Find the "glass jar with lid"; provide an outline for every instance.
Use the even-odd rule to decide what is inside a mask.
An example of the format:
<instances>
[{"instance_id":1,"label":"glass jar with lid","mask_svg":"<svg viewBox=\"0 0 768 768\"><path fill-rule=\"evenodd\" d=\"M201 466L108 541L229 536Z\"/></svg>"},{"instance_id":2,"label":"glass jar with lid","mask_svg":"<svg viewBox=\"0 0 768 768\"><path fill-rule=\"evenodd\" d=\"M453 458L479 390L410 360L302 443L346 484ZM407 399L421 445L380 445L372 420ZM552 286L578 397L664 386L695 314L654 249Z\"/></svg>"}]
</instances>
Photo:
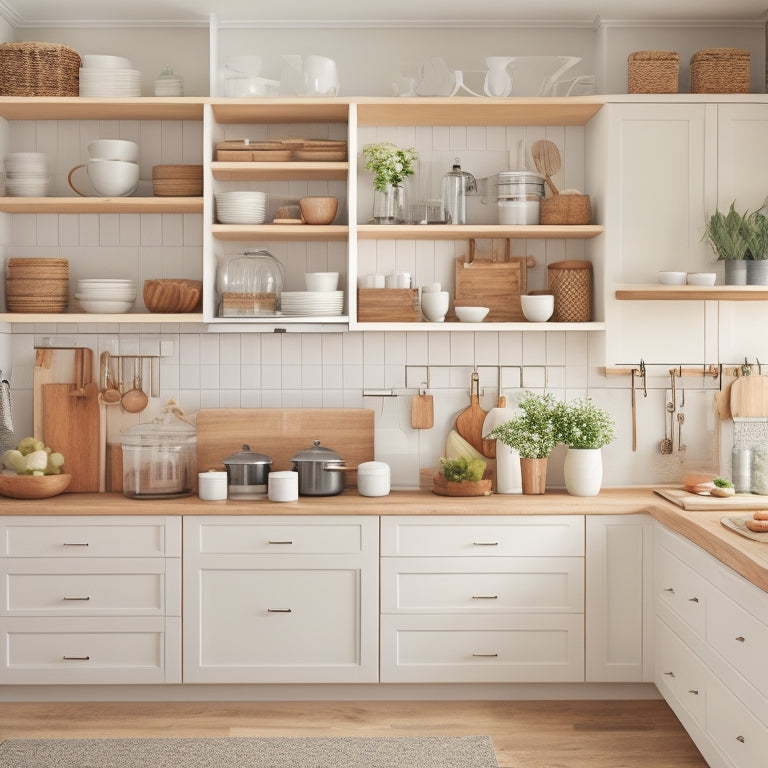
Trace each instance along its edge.
<instances>
[{"instance_id":1,"label":"glass jar with lid","mask_svg":"<svg viewBox=\"0 0 768 768\"><path fill-rule=\"evenodd\" d=\"M220 262L217 273L217 287L221 299L220 316L247 316L274 315L280 313L280 299L284 282L284 272L282 264L266 249L247 249L243 253L226 256Z\"/></svg>"}]
</instances>

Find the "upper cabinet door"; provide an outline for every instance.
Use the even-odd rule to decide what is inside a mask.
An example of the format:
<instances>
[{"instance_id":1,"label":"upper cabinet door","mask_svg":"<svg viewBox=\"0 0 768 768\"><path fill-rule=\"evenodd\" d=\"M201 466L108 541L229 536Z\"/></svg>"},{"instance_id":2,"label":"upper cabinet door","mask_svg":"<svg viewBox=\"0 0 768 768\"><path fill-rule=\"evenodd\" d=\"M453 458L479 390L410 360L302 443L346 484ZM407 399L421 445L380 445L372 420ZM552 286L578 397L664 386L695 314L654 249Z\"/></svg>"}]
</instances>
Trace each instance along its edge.
<instances>
[{"instance_id":1,"label":"upper cabinet door","mask_svg":"<svg viewBox=\"0 0 768 768\"><path fill-rule=\"evenodd\" d=\"M738 211L760 209L768 194L768 118L768 104L721 104L718 109L718 192L717 204L720 210L726 210L734 200Z\"/></svg>"}]
</instances>

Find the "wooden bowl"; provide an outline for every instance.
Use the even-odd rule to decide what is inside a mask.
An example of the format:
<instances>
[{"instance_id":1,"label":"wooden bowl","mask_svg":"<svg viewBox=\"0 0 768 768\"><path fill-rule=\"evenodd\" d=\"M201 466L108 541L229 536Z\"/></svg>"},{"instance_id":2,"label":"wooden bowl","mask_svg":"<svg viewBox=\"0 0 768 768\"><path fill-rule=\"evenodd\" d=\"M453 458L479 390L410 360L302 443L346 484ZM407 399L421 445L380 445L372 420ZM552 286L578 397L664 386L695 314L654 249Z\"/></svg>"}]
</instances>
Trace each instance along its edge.
<instances>
[{"instance_id":1,"label":"wooden bowl","mask_svg":"<svg viewBox=\"0 0 768 768\"><path fill-rule=\"evenodd\" d=\"M0 474L0 494L7 497L18 499L36 499L49 498L61 494L70 485L71 475L67 474L37 476L27 475Z\"/></svg>"},{"instance_id":2,"label":"wooden bowl","mask_svg":"<svg viewBox=\"0 0 768 768\"><path fill-rule=\"evenodd\" d=\"M336 216L338 205L338 199L335 197L329 197L317 196L301 198L299 202L302 218L306 224L323 225L331 224Z\"/></svg>"},{"instance_id":3,"label":"wooden bowl","mask_svg":"<svg viewBox=\"0 0 768 768\"><path fill-rule=\"evenodd\" d=\"M197 280L177 279L154 279L144 281L143 294L144 303L150 313L188 313L193 311L198 307L202 294L202 282Z\"/></svg>"}]
</instances>

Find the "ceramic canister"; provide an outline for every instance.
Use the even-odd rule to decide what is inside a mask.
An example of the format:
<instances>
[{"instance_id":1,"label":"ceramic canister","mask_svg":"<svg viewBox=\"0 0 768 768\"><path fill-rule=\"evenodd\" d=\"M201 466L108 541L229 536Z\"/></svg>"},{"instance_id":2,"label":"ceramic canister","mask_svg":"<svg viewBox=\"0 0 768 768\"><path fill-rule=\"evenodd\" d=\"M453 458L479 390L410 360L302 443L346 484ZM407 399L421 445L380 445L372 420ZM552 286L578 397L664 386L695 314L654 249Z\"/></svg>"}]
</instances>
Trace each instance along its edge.
<instances>
[{"instance_id":1,"label":"ceramic canister","mask_svg":"<svg viewBox=\"0 0 768 768\"><path fill-rule=\"evenodd\" d=\"M298 473L294 471L275 471L268 474L268 497L270 501L279 502L284 502L297 501L299 496L298 487Z\"/></svg>"},{"instance_id":2,"label":"ceramic canister","mask_svg":"<svg viewBox=\"0 0 768 768\"><path fill-rule=\"evenodd\" d=\"M390 492L390 468L387 463L378 461L362 462L358 467L357 486L359 493L363 496L375 497L388 495Z\"/></svg>"},{"instance_id":3,"label":"ceramic canister","mask_svg":"<svg viewBox=\"0 0 768 768\"><path fill-rule=\"evenodd\" d=\"M207 472L202 472L198 474L198 495L201 500L227 500L228 490L227 472L221 471L210 470Z\"/></svg>"}]
</instances>

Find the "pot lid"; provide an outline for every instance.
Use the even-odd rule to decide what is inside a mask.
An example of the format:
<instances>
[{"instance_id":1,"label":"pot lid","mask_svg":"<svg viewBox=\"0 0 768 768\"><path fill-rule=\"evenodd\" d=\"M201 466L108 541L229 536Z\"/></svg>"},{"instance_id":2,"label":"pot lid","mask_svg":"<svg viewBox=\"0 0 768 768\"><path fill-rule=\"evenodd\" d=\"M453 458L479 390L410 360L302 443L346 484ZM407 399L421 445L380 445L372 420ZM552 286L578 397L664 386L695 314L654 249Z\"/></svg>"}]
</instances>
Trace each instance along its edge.
<instances>
[{"instance_id":1,"label":"pot lid","mask_svg":"<svg viewBox=\"0 0 768 768\"><path fill-rule=\"evenodd\" d=\"M293 462L344 462L337 452L330 448L321 446L319 440L315 440L312 447L298 451L295 456L290 460Z\"/></svg>"},{"instance_id":2,"label":"pot lid","mask_svg":"<svg viewBox=\"0 0 768 768\"><path fill-rule=\"evenodd\" d=\"M274 462L271 458L263 454L251 451L249 444L243 444L241 451L239 451L224 459L222 463L226 465L251 465L266 464L270 465Z\"/></svg>"}]
</instances>

